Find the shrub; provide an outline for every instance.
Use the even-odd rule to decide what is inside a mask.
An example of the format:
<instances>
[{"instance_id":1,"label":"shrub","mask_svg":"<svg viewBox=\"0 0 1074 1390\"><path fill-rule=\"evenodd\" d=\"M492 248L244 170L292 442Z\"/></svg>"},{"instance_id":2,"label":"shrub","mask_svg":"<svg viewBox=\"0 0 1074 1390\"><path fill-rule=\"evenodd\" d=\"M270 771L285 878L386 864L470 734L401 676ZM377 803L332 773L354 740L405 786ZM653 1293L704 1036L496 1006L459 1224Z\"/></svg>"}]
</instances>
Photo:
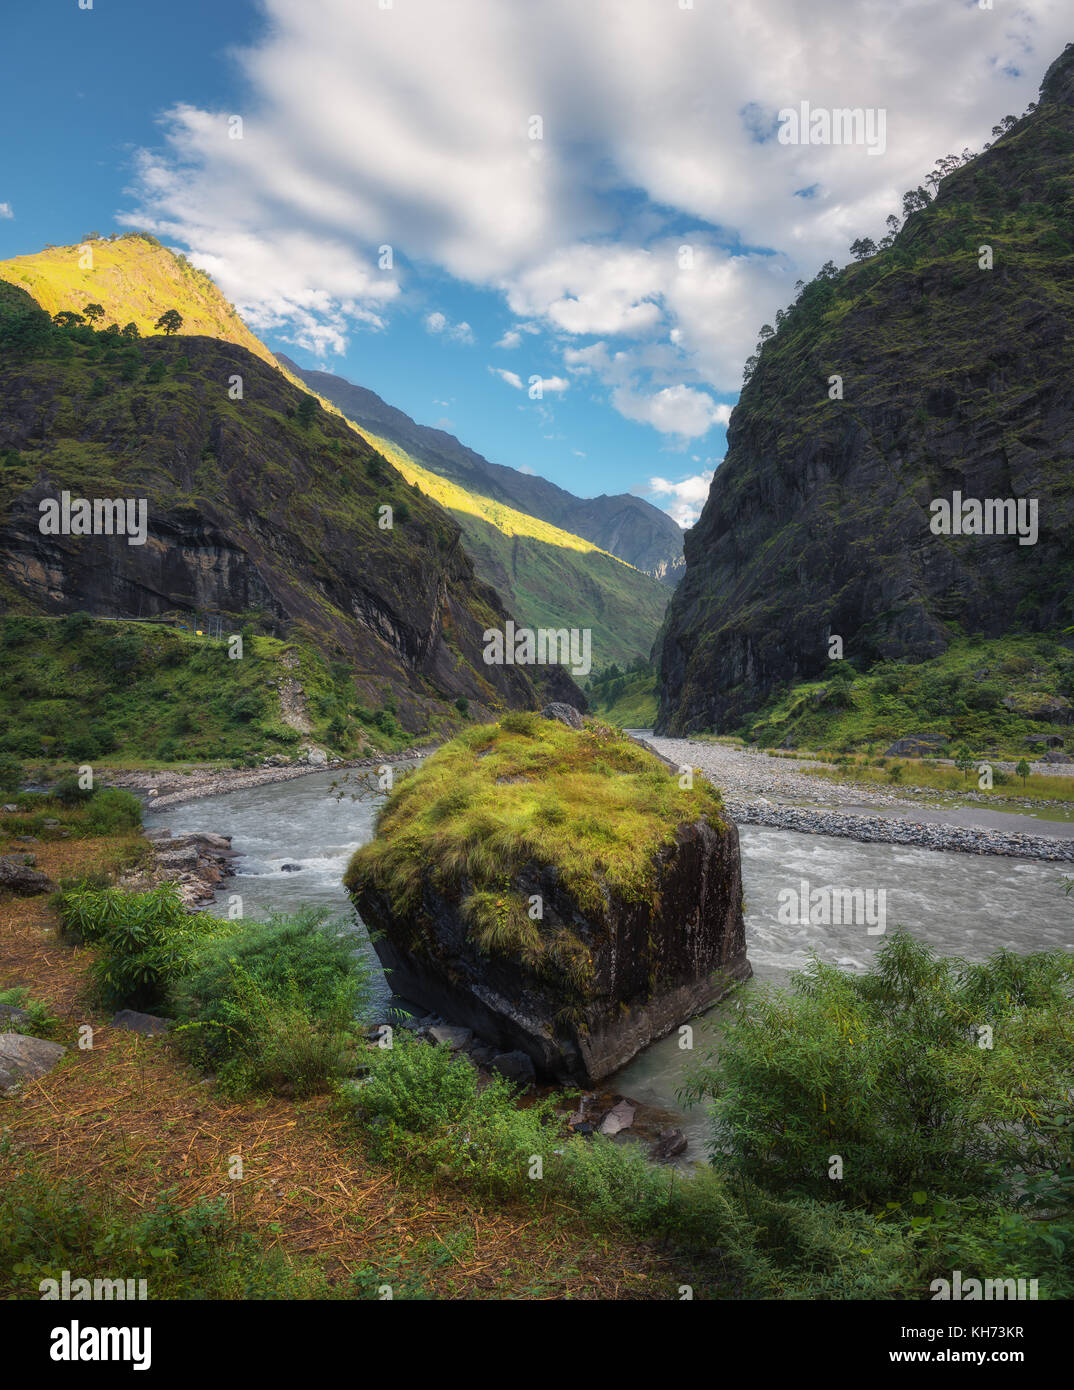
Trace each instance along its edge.
<instances>
[{"instance_id":1,"label":"shrub","mask_svg":"<svg viewBox=\"0 0 1074 1390\"><path fill-rule=\"evenodd\" d=\"M24 778L22 764L17 760L8 756L0 756L0 792L14 792L20 788Z\"/></svg>"},{"instance_id":2,"label":"shrub","mask_svg":"<svg viewBox=\"0 0 1074 1390\"><path fill-rule=\"evenodd\" d=\"M1003 951L981 966L938 956L925 944L897 931L881 948L872 971L855 978L817 960L795 978L791 992L760 989L727 1026L718 1055L701 1068L687 1089L692 1098L710 1100L715 1143L731 1170L744 1173L771 1190L876 1204L908 1200L914 1190L988 1200L1005 1176L1050 1172L1062 1165L1062 1118L1069 1115L1069 1045L1062 1036L1074 982L1074 957L1059 952L1021 957ZM845 1176L838 1185L828 1178L829 1155L842 1155ZM991 1048L979 1045L978 1025L994 1029Z\"/></svg>"},{"instance_id":3,"label":"shrub","mask_svg":"<svg viewBox=\"0 0 1074 1390\"><path fill-rule=\"evenodd\" d=\"M325 1088L332 1079L354 1069L359 1038L357 1016L368 995L367 967L355 954L356 940L326 918L326 909L305 909L291 916L275 914L267 921L205 943L189 973L175 986L174 1005L181 1021L176 1036L186 1055L200 1065L216 1070L223 1087L237 1095L259 1088L305 1095Z\"/></svg>"},{"instance_id":4,"label":"shrub","mask_svg":"<svg viewBox=\"0 0 1074 1390\"><path fill-rule=\"evenodd\" d=\"M135 795L120 788L102 787L95 790L87 805L85 824L90 833L96 835L114 834L139 828L142 822L142 804Z\"/></svg>"},{"instance_id":5,"label":"shrub","mask_svg":"<svg viewBox=\"0 0 1074 1390\"><path fill-rule=\"evenodd\" d=\"M150 1009L167 1005L171 988L190 970L195 947L211 932L226 926L205 916L186 912L174 886L167 884L147 892L129 893L114 889L60 893L57 905L64 931L77 941L95 943L101 947L92 969L101 1003L110 1008Z\"/></svg>"}]
</instances>

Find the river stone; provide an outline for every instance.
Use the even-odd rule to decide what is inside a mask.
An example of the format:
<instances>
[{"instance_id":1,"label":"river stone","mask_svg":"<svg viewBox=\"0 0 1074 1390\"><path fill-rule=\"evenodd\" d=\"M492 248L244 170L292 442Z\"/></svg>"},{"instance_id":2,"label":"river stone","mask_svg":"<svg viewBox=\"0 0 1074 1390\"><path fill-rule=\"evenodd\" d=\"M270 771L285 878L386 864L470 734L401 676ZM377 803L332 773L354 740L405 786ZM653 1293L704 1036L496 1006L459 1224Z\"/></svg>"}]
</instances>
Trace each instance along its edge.
<instances>
[{"instance_id":1,"label":"river stone","mask_svg":"<svg viewBox=\"0 0 1074 1390\"><path fill-rule=\"evenodd\" d=\"M453 1051L458 1051L467 1047L472 1040L473 1036L472 1030L462 1027L458 1027L445 1024L438 1024L428 1028L427 1037L434 1044L447 1046Z\"/></svg>"},{"instance_id":2,"label":"river stone","mask_svg":"<svg viewBox=\"0 0 1074 1390\"><path fill-rule=\"evenodd\" d=\"M159 1036L167 1031L173 1020L131 1010L121 1010L115 1014L111 1022L111 1026L118 1029L135 1032L147 1036Z\"/></svg>"},{"instance_id":3,"label":"river stone","mask_svg":"<svg viewBox=\"0 0 1074 1390\"><path fill-rule=\"evenodd\" d=\"M504 1052L525 1051L539 1077L588 1087L622 1067L643 1048L722 998L732 984L752 974L746 953L738 829L729 818L714 824L705 819L679 825L672 842L654 851L654 893L632 902L610 893L600 916L584 919L555 867L531 864L514 884L523 897L540 895L546 920L572 923L585 939L593 965L582 1011L566 1014L558 988L513 958L485 955L473 944L458 904L427 882L416 913L401 917L390 897L364 876L349 883L359 913L373 934L375 948L395 992L463 1025ZM650 956L660 963L656 979L650 978Z\"/></svg>"},{"instance_id":4,"label":"river stone","mask_svg":"<svg viewBox=\"0 0 1074 1390\"><path fill-rule=\"evenodd\" d=\"M535 1083L535 1070L533 1062L529 1055L521 1050L495 1055L491 1062L491 1069L509 1080L529 1086Z\"/></svg>"},{"instance_id":5,"label":"river stone","mask_svg":"<svg viewBox=\"0 0 1074 1390\"><path fill-rule=\"evenodd\" d=\"M599 1128L600 1133L611 1136L631 1127L636 1113L635 1107L623 1098L615 1104L604 1117Z\"/></svg>"},{"instance_id":6,"label":"river stone","mask_svg":"<svg viewBox=\"0 0 1074 1390\"><path fill-rule=\"evenodd\" d=\"M1058 751L1054 749L1050 749L1043 754L1042 761L1051 764L1069 764L1074 762L1074 757Z\"/></svg>"},{"instance_id":7,"label":"river stone","mask_svg":"<svg viewBox=\"0 0 1074 1390\"><path fill-rule=\"evenodd\" d=\"M0 1023L8 1023L12 1025L22 1025L30 1022L30 1015L24 1010L12 1005L0 1004Z\"/></svg>"},{"instance_id":8,"label":"river stone","mask_svg":"<svg viewBox=\"0 0 1074 1390\"><path fill-rule=\"evenodd\" d=\"M56 1065L67 1049L62 1045L33 1037L12 1032L0 1033L0 1092L10 1092L24 1082L37 1079L45 1075Z\"/></svg>"},{"instance_id":9,"label":"river stone","mask_svg":"<svg viewBox=\"0 0 1074 1390\"><path fill-rule=\"evenodd\" d=\"M322 766L328 764L328 754L323 750L315 747L309 749L306 758L307 763L312 766Z\"/></svg>"},{"instance_id":10,"label":"river stone","mask_svg":"<svg viewBox=\"0 0 1074 1390\"><path fill-rule=\"evenodd\" d=\"M660 1132L658 1139L651 1152L653 1158L659 1160L666 1160L681 1155L688 1148L688 1142L682 1130L677 1128L671 1128Z\"/></svg>"},{"instance_id":11,"label":"river stone","mask_svg":"<svg viewBox=\"0 0 1074 1390\"><path fill-rule=\"evenodd\" d=\"M584 726L582 715L574 706L561 702L553 702L541 709L541 717L548 719L557 720L576 730L581 730Z\"/></svg>"},{"instance_id":12,"label":"river stone","mask_svg":"<svg viewBox=\"0 0 1074 1390\"><path fill-rule=\"evenodd\" d=\"M30 896L56 891L56 886L46 875L11 857L0 858L0 888L25 896Z\"/></svg>"}]
</instances>

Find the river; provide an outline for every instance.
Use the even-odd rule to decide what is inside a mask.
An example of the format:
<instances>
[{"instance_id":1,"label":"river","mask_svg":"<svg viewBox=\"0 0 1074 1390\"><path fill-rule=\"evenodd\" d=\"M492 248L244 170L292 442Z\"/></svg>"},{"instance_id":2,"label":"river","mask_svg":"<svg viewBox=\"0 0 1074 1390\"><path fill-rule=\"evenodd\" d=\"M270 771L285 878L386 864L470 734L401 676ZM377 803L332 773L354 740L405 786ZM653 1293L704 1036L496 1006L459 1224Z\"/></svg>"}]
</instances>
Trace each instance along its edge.
<instances>
[{"instance_id":1,"label":"river","mask_svg":"<svg viewBox=\"0 0 1074 1390\"><path fill-rule=\"evenodd\" d=\"M816 952L821 959L858 972L868 967L884 937L869 934L865 925L827 926L780 922L780 894L806 881L812 890L832 885L884 891L887 931L901 925L945 954L980 960L1003 946L1022 953L1055 948L1074 951L1074 900L1063 895L1061 878L1065 865L853 841L746 825L740 829L748 954L757 980L781 985ZM239 857L236 877L226 880L217 899L225 905L229 894L242 894L244 916L261 919L274 909L288 911L307 904L324 904L351 921L357 921L341 880L352 850L371 838L379 794L369 792L375 784L358 769L342 787L342 800L331 790L342 774L326 772L195 800L148 816L148 823L174 832L207 831L230 835ZM605 1085L647 1104L677 1110L695 1159L703 1153L706 1130L704 1115L681 1108L675 1094L691 1058L674 1035L648 1048ZM695 1055L711 1044L727 1005L719 1005L695 1024ZM392 995L360 922L358 936L371 963L378 1004L383 1011ZM361 800L351 797L357 784L368 788Z\"/></svg>"}]
</instances>

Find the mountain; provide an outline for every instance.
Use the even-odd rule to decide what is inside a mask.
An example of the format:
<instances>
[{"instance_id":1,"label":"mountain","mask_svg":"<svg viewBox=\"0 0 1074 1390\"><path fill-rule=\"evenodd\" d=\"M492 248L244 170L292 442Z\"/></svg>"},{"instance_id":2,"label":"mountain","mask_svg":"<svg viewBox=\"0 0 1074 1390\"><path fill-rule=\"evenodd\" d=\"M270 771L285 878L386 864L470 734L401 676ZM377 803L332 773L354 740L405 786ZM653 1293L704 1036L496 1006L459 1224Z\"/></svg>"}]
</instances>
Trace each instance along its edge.
<instances>
[{"instance_id":1,"label":"mountain","mask_svg":"<svg viewBox=\"0 0 1074 1390\"><path fill-rule=\"evenodd\" d=\"M358 427L391 441L407 452L417 464L484 497L495 500L587 540L668 585L677 583L683 570L682 531L668 515L641 498L629 494L605 495L590 499L579 498L547 480L485 459L445 431L419 424L371 391L329 373L303 369L283 354L278 357L286 369L340 409Z\"/></svg>"},{"instance_id":2,"label":"mountain","mask_svg":"<svg viewBox=\"0 0 1074 1390\"><path fill-rule=\"evenodd\" d=\"M1074 621L1074 44L1047 73L1038 105L1006 128L986 152L948 161L932 202L923 188L893 244L838 273L830 266L776 319L730 420L728 456L716 472L703 513L685 539L686 572L671 602L659 653L662 687L658 729L674 732L734 729L786 684L818 679L842 638L845 656L861 670L883 660L921 662L943 653L960 636L1050 631ZM936 502L1023 501L1024 540L1035 510L1035 543L1021 544L1018 534L958 534L932 531L944 521Z\"/></svg>"},{"instance_id":3,"label":"mountain","mask_svg":"<svg viewBox=\"0 0 1074 1390\"><path fill-rule=\"evenodd\" d=\"M418 465L406 452L388 440L366 431L365 438L397 468L404 478L449 511L462 530L464 544L479 576L499 593L508 609L520 622L531 627L570 627L591 632L593 669L649 657L669 598L667 586L584 540L489 498L484 498Z\"/></svg>"},{"instance_id":4,"label":"mountain","mask_svg":"<svg viewBox=\"0 0 1074 1390\"><path fill-rule=\"evenodd\" d=\"M585 704L562 670L484 664L482 631L505 626L507 615L497 594L476 577L455 522L402 477L336 414L325 411L260 355L235 342L204 336L134 338L85 326L58 328L23 288L0 283L0 610L53 614L83 610L95 616L130 618L197 611L222 613L231 631L250 620L270 635L293 638L351 667L355 695L373 706L392 703L405 730L425 730L469 705L476 712L536 705L552 697ZM142 538L128 534L53 534L40 504L68 492L74 501L131 498L134 526L145 520ZM379 525L385 503L395 509L393 530Z\"/></svg>"}]
</instances>

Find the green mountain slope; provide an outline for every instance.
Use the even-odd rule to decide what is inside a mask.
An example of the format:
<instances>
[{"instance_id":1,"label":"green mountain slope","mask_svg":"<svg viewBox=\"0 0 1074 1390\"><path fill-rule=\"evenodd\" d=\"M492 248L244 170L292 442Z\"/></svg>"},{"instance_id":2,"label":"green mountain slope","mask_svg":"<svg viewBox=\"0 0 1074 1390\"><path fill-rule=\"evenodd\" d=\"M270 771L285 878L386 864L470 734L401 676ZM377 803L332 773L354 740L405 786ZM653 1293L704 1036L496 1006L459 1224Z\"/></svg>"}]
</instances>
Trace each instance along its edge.
<instances>
[{"instance_id":1,"label":"green mountain slope","mask_svg":"<svg viewBox=\"0 0 1074 1390\"><path fill-rule=\"evenodd\" d=\"M824 678L834 635L862 671L879 660L919 662L938 656L960 637L1060 629L1074 617L1074 48L1070 46L1045 77L1039 105L982 153L943 176L935 200L910 213L891 246L840 272L830 267L803 290L763 345L730 423L728 456L716 472L703 515L686 540L687 573L672 599L661 649L661 730L735 729L783 684ZM933 502L956 494L972 499L1019 499L1037 505L1037 543L1020 545L1017 535L933 534ZM993 269L981 268L982 247L992 247ZM842 379L843 399L829 398L834 376Z\"/></svg>"},{"instance_id":2,"label":"green mountain slope","mask_svg":"<svg viewBox=\"0 0 1074 1390\"><path fill-rule=\"evenodd\" d=\"M503 626L507 616L495 592L476 578L454 520L407 482L337 415L327 413L273 367L242 346L208 337L125 339L86 327L58 329L21 289L0 281L0 606L12 612L64 613L79 610L110 617L147 617L168 612L216 611L234 631L245 615L269 635L298 641L351 668L354 699L375 710L393 701L403 728L415 733L456 715L456 700L480 710L532 706L554 694L578 704L580 693L560 671L485 665L482 631ZM127 535L42 534L40 502L67 491L76 499L144 498L147 509L145 544L129 544ZM379 524L385 504L394 508L394 528ZM236 380L242 380L242 399L231 398Z\"/></svg>"},{"instance_id":3,"label":"green mountain slope","mask_svg":"<svg viewBox=\"0 0 1074 1390\"><path fill-rule=\"evenodd\" d=\"M591 630L593 668L648 657L670 596L664 585L585 540L489 498L482 497L421 467L411 456L390 441L365 431L365 437L413 484L448 510L460 525L466 549L480 577L495 588L518 621L533 627L571 627Z\"/></svg>"},{"instance_id":4,"label":"green mountain slope","mask_svg":"<svg viewBox=\"0 0 1074 1390\"><path fill-rule=\"evenodd\" d=\"M303 369L286 356L280 356L281 363L307 386L335 405L363 431L391 441L409 454L415 463L482 497L492 499L583 538L673 588L683 570L683 533L671 517L642 498L629 494L580 498L547 480L486 459L443 430L420 424L369 390L333 374Z\"/></svg>"}]
</instances>

